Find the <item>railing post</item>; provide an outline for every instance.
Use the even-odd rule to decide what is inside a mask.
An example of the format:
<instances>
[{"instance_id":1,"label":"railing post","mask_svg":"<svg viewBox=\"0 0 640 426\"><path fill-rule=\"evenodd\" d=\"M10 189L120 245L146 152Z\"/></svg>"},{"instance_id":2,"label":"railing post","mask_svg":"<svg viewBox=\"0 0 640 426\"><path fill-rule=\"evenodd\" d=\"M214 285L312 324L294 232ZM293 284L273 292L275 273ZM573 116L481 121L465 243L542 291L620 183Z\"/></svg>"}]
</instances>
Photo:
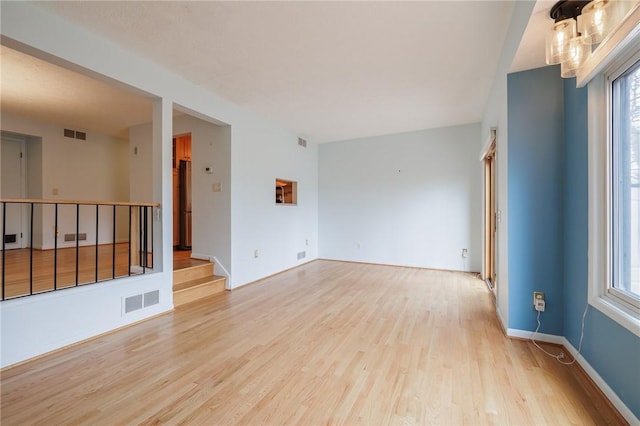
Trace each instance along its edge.
<instances>
[{"instance_id":1,"label":"railing post","mask_svg":"<svg viewBox=\"0 0 640 426\"><path fill-rule=\"evenodd\" d=\"M154 209L152 205L151 208L151 266L149 267L153 268L154 266Z\"/></svg>"},{"instance_id":2,"label":"railing post","mask_svg":"<svg viewBox=\"0 0 640 426\"><path fill-rule=\"evenodd\" d=\"M34 294L33 293L33 230L34 208L34 203L30 203L31 205L30 220L30 241L29 245L30 257L30 276L29 280L30 284L30 295Z\"/></svg>"},{"instance_id":3,"label":"railing post","mask_svg":"<svg viewBox=\"0 0 640 426\"><path fill-rule=\"evenodd\" d=\"M144 268L148 268L148 236L149 238L148 231L148 208L149 207L145 206L143 207L144 217L143 235L144 237ZM147 272L144 270L143 268L143 272Z\"/></svg>"},{"instance_id":4,"label":"railing post","mask_svg":"<svg viewBox=\"0 0 640 426\"><path fill-rule=\"evenodd\" d=\"M100 205L96 204L96 236L95 257L95 282L98 282L98 269L99 247L99 206Z\"/></svg>"},{"instance_id":5,"label":"railing post","mask_svg":"<svg viewBox=\"0 0 640 426\"><path fill-rule=\"evenodd\" d=\"M139 224L139 208L134 208L132 207L130 211L130 224L131 222L130 231L130 267L132 265L137 266L141 265L140 260L140 244L139 239L140 235Z\"/></svg>"},{"instance_id":6,"label":"railing post","mask_svg":"<svg viewBox=\"0 0 640 426\"><path fill-rule=\"evenodd\" d=\"M138 254L139 264L142 268L144 274L144 266L143 249L143 232L142 228L143 224L143 219L142 215L143 213L142 208L140 205L138 208L138 241L139 245L138 250Z\"/></svg>"},{"instance_id":7,"label":"railing post","mask_svg":"<svg viewBox=\"0 0 640 426\"><path fill-rule=\"evenodd\" d=\"M79 225L80 217L79 219L80 208L80 204L76 203L76 233L75 237L76 243L76 251L75 274L75 286L78 286L79 280Z\"/></svg>"},{"instance_id":8,"label":"railing post","mask_svg":"<svg viewBox=\"0 0 640 426\"><path fill-rule=\"evenodd\" d=\"M58 289L57 288L57 249L58 227L58 203L55 203L54 214L54 290Z\"/></svg>"},{"instance_id":9,"label":"railing post","mask_svg":"<svg viewBox=\"0 0 640 426\"><path fill-rule=\"evenodd\" d=\"M113 205L113 221L112 242L112 279L115 279L116 259L116 213L117 213L116 209L116 205Z\"/></svg>"},{"instance_id":10,"label":"railing post","mask_svg":"<svg viewBox=\"0 0 640 426\"><path fill-rule=\"evenodd\" d=\"M6 259L5 255L6 251L5 244L5 237L6 229L5 231L6 223L6 202L2 202L2 212L3 210L2 219L2 301L5 297L5 279Z\"/></svg>"}]
</instances>

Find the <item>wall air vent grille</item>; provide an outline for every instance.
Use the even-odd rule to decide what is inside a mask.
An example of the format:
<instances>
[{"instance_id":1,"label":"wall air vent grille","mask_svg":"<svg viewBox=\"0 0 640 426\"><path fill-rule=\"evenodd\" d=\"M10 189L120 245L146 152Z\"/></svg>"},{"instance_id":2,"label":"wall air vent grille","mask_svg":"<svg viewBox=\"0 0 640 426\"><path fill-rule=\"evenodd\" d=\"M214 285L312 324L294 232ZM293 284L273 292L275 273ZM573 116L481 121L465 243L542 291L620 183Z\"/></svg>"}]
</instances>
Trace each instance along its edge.
<instances>
[{"instance_id":1,"label":"wall air vent grille","mask_svg":"<svg viewBox=\"0 0 640 426\"><path fill-rule=\"evenodd\" d=\"M125 314L136 310L142 309L143 305L143 298L142 294L138 295L137 295L125 298L124 303L124 312Z\"/></svg>"},{"instance_id":2,"label":"wall air vent grille","mask_svg":"<svg viewBox=\"0 0 640 426\"><path fill-rule=\"evenodd\" d=\"M73 234L75 233L72 233L68 234L64 234L64 241L76 241L76 237L78 241L83 241L87 240L87 234L85 233Z\"/></svg>"},{"instance_id":3,"label":"wall air vent grille","mask_svg":"<svg viewBox=\"0 0 640 426\"><path fill-rule=\"evenodd\" d=\"M144 302L144 307L155 305L159 303L159 290L155 290L155 291L148 292L143 294Z\"/></svg>"},{"instance_id":4,"label":"wall air vent grille","mask_svg":"<svg viewBox=\"0 0 640 426\"><path fill-rule=\"evenodd\" d=\"M80 140L86 140L86 132L83 132L70 129L64 129L64 136L70 138L74 138Z\"/></svg>"},{"instance_id":5,"label":"wall air vent grille","mask_svg":"<svg viewBox=\"0 0 640 426\"><path fill-rule=\"evenodd\" d=\"M307 142L306 140L302 138L298 138L298 145L306 148L307 146Z\"/></svg>"},{"instance_id":6,"label":"wall air vent grille","mask_svg":"<svg viewBox=\"0 0 640 426\"><path fill-rule=\"evenodd\" d=\"M152 291L123 298L122 301L122 311L123 315L128 313L159 304L159 290L152 290Z\"/></svg>"}]
</instances>

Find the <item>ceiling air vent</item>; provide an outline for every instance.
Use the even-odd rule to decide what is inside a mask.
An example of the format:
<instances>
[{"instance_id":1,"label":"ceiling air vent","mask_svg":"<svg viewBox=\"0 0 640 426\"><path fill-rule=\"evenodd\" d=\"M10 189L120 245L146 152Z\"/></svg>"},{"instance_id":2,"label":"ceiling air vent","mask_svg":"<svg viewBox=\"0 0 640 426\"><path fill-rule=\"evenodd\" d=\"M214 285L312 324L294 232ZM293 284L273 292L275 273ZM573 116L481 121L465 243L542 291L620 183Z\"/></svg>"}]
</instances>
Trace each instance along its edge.
<instances>
[{"instance_id":1,"label":"ceiling air vent","mask_svg":"<svg viewBox=\"0 0 640 426\"><path fill-rule=\"evenodd\" d=\"M64 129L64 137L75 138L75 131L70 129Z\"/></svg>"},{"instance_id":2,"label":"ceiling air vent","mask_svg":"<svg viewBox=\"0 0 640 426\"><path fill-rule=\"evenodd\" d=\"M307 142L306 140L302 138L298 138L298 145L306 148L307 146Z\"/></svg>"},{"instance_id":3,"label":"ceiling air vent","mask_svg":"<svg viewBox=\"0 0 640 426\"><path fill-rule=\"evenodd\" d=\"M75 138L81 140L86 140L86 133L84 132L76 131L75 134Z\"/></svg>"}]
</instances>

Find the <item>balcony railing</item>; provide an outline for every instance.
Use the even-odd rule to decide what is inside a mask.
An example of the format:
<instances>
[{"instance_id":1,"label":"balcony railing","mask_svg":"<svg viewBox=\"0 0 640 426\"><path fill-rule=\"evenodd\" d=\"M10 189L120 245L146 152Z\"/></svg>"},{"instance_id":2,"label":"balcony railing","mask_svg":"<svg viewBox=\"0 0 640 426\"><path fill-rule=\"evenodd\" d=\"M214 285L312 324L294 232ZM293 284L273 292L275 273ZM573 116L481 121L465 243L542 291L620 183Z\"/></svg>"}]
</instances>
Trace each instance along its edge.
<instances>
[{"instance_id":1,"label":"balcony railing","mask_svg":"<svg viewBox=\"0 0 640 426\"><path fill-rule=\"evenodd\" d=\"M140 203L64 200L18 199L0 198L0 219L2 232L1 273L1 300L5 300L80 286L133 275L143 274L153 267L153 241L154 211L160 205L156 203Z\"/></svg>"}]
</instances>

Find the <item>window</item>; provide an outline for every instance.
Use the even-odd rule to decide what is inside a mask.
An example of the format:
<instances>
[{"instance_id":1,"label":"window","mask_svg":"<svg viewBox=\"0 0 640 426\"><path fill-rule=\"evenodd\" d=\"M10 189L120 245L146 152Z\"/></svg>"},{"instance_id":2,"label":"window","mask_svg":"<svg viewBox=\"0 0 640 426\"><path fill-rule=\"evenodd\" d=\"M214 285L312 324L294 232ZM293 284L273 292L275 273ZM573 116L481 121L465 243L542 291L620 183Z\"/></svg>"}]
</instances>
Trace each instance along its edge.
<instances>
[{"instance_id":1,"label":"window","mask_svg":"<svg viewBox=\"0 0 640 426\"><path fill-rule=\"evenodd\" d=\"M623 67L622 73L611 80L611 136L610 147L611 151L610 178L611 202L610 206L611 230L611 279L608 290L612 296L636 309L640 309L640 61L634 63L629 67Z\"/></svg>"},{"instance_id":2,"label":"window","mask_svg":"<svg viewBox=\"0 0 640 426\"><path fill-rule=\"evenodd\" d=\"M594 307L625 328L640 337L640 164L640 43L634 42L618 52L606 66L604 71L594 77L588 84L589 190L589 222L588 274L589 286L589 303Z\"/></svg>"}]
</instances>

